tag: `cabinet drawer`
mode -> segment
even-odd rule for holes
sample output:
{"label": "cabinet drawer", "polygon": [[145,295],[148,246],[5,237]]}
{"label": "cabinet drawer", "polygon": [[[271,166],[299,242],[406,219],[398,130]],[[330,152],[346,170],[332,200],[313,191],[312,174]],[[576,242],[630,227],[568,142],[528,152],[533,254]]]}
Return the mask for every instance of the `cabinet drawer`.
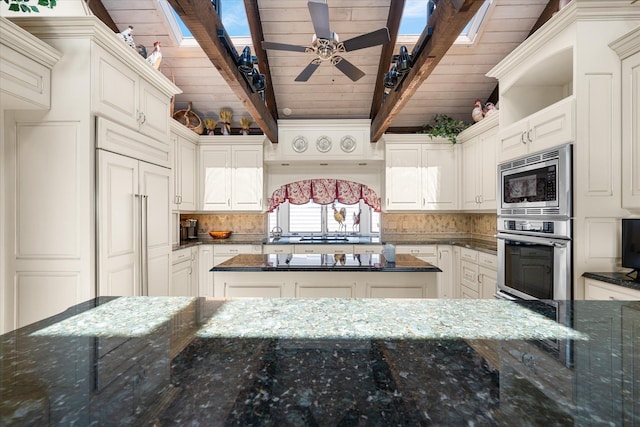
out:
{"label": "cabinet drawer", "polygon": [[497,255],[493,255],[482,252],[477,252],[478,254],[478,264],[481,266],[495,270],[497,270]]}
{"label": "cabinet drawer", "polygon": [[461,297],[464,299],[478,299],[480,298],[479,294],[480,293],[475,290],[471,289],[466,286],[462,285],[460,290],[461,292]]}
{"label": "cabinet drawer", "polygon": [[396,245],[396,253],[403,254],[408,254],[416,256],[425,257],[432,257],[437,258],[437,245]]}
{"label": "cabinet drawer", "polygon": [[466,260],[474,263],[478,263],[478,251],[472,249],[466,248],[462,247],[464,248],[461,248],[461,258],[462,260]]}
{"label": "cabinet drawer", "polygon": [[191,260],[191,257],[192,253],[191,248],[187,248],[178,250],[172,252],[172,264],[174,264],[179,263],[183,261]]}
{"label": "cabinet drawer", "polygon": [[480,290],[478,279],[479,270],[477,264],[465,260],[461,260],[461,275],[460,280],[461,284],[474,291],[479,294]]}
{"label": "cabinet drawer", "polygon": [[293,253],[294,248],[293,245],[264,245],[263,248],[263,253],[266,254],[288,254]]}
{"label": "cabinet drawer", "polygon": [[357,245],[353,245],[353,253],[356,254],[379,254],[382,252],[383,246],[381,245],[367,245],[355,244]]}
{"label": "cabinet drawer", "polygon": [[304,244],[300,245],[294,245],[294,253],[297,254],[349,254],[353,253],[353,245],[343,244],[336,245],[314,244]]}
{"label": "cabinet drawer", "polygon": [[585,281],[585,300],[620,300],[625,301],[640,300],[640,291],[637,291],[619,286],[587,278]]}
{"label": "cabinet drawer", "polygon": [[241,254],[262,254],[262,245],[238,244],[214,244],[214,256],[221,255],[229,255],[231,256]]}

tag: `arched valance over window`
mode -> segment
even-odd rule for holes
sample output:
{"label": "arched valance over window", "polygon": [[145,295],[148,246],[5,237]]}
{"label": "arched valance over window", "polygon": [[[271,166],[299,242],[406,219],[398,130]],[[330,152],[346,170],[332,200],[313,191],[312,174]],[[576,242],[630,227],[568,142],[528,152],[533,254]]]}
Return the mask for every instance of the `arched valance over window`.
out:
{"label": "arched valance over window", "polygon": [[362,200],[376,212],[380,212],[381,201],[376,192],[365,185],[356,182],[333,179],[324,179],[318,179],[304,180],[286,184],[274,191],[270,199],[268,212],[272,212],[277,206],[286,201],[296,205],[306,204],[311,200],[319,204],[329,204],[337,200],[341,203],[350,205],[357,203]]}

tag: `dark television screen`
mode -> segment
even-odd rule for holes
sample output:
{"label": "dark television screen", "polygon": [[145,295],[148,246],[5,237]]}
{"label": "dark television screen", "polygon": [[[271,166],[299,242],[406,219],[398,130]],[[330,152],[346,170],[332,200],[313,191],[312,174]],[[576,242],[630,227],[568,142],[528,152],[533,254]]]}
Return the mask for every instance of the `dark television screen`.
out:
{"label": "dark television screen", "polygon": [[626,268],[631,268],[635,270],[640,270],[640,219],[622,219],[622,266]]}

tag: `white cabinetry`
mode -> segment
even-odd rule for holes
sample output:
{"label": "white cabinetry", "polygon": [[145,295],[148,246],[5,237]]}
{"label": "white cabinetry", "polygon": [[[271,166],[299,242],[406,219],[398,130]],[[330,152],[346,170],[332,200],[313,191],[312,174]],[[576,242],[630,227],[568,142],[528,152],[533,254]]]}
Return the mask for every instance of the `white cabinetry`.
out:
{"label": "white cabinetry", "polygon": [[640,71],[640,26],[623,37],[611,44],[622,60],[622,207],[633,210],[640,209]]}
{"label": "white cabinetry", "polygon": [[510,160],[533,151],[538,152],[551,146],[572,143],[574,249],[573,260],[573,294],[575,299],[584,299],[583,273],[587,271],[614,271],[619,260],[619,219],[630,214],[623,206],[632,202],[623,200],[624,187],[634,187],[629,172],[638,173],[633,163],[635,154],[623,153],[623,147],[628,146],[624,134],[632,129],[623,115],[635,114],[632,106],[638,106],[637,91],[633,102],[629,97],[632,91],[632,70],[623,70],[621,59],[625,35],[640,24],[640,8],[622,0],[599,1],[591,0],[573,0],[501,61],[486,75],[499,79],[500,103],[499,162]]}
{"label": "white cabinetry", "polygon": [[48,109],[51,105],[51,69],[60,58],[62,54],[5,18],[0,17],[0,32],[3,36],[0,40],[0,109],[8,110],[39,109]]}
{"label": "white cabinetry", "polygon": [[460,286],[460,297],[465,298],[476,299],[480,298],[485,299],[491,299],[495,297],[497,286],[497,256],[478,251],[468,248],[460,248],[460,270],[459,274]]}
{"label": "white cabinetry", "polygon": [[115,57],[99,46],[94,46],[92,58],[92,81],[94,89],[92,101],[93,110],[99,115],[113,120],[153,138],[165,140],[169,137],[169,122],[170,100],[161,92],[146,81],[139,73],[132,69],[129,63]]}
{"label": "white cabinetry", "polygon": [[201,138],[199,157],[200,193],[201,209],[209,211],[261,211],[263,207],[263,137],[243,136],[232,144],[227,144],[207,142],[207,137]]}
{"label": "white cabinetry", "polygon": [[205,297],[212,297],[214,292],[213,287],[214,279],[213,274],[210,270],[214,265],[214,246],[210,244],[199,245],[198,252],[198,296]]}
{"label": "white cabinetry", "polygon": [[497,190],[497,150],[498,114],[494,113],[476,124],[459,135],[458,139],[461,144],[462,155],[460,172],[462,183],[461,188],[463,209],[468,210],[489,209],[496,210]]}
{"label": "white cabinetry", "polygon": [[442,271],[437,274],[438,294],[438,298],[455,298],[453,282],[453,253],[451,245],[437,245],[437,265]]}
{"label": "white cabinetry", "polygon": [[[95,296],[102,285],[97,282],[109,275],[99,269],[110,262],[98,255],[108,243],[102,241],[113,232],[123,239],[111,243],[126,244],[120,248],[126,252],[146,245],[136,242],[130,215],[136,192],[142,188],[130,189],[110,202],[112,206],[127,206],[128,210],[111,209],[112,219],[98,207],[104,190],[96,147],[165,168],[171,186],[169,124],[169,107],[171,96],[181,91],[160,73],[149,66],[137,52],[124,44],[96,17],[26,16],[13,18],[13,22],[53,48],[51,54],[62,53],[51,73],[51,88],[36,78],[30,82],[39,86],[45,98],[54,93],[48,110],[36,111],[21,110],[19,114],[4,110],[2,125],[4,160],[0,180],[9,194],[3,194],[2,216],[6,218],[4,227],[12,232],[0,236],[3,243],[1,266],[5,280],[1,280],[3,327],[5,331],[42,319]],[[147,237],[148,273],[149,292],[155,291],[155,283],[162,294],[169,280],[171,261],[168,216],[170,200],[156,204],[148,193],[148,212],[159,211],[164,217],[157,223],[148,222],[154,228]],[[159,174],[145,176],[137,174],[137,181],[148,179],[149,192],[165,186],[167,177]],[[127,292],[139,292],[139,287],[131,281],[133,276],[123,271]],[[107,220],[116,225],[114,230],[98,231]],[[30,79],[38,70],[34,68],[20,77]],[[44,219],[49,223],[48,227],[33,227]],[[3,59],[0,73],[4,78],[7,64]],[[3,37],[23,37],[17,33],[8,35],[3,31]],[[50,60],[45,53],[41,59]]]}
{"label": "white cabinetry", "polygon": [[569,97],[543,109],[522,120],[500,129],[498,137],[498,150],[500,154],[499,161],[501,162],[540,151],[575,140],[574,119],[575,101],[573,97]]}
{"label": "white cabinetry", "polygon": [[458,208],[457,174],[458,166],[458,149],[447,140],[434,139],[432,143],[428,136],[422,135],[405,135],[401,136],[393,135],[385,135],[386,153],[386,175],[386,211],[433,210],[449,210]]}
{"label": "white cabinetry", "polygon": [[436,273],[437,283],[437,294],[438,298],[455,298],[453,276],[453,253],[451,245],[410,245],[402,244],[396,246],[396,254],[410,254],[443,270]]}
{"label": "white cabinetry", "polygon": [[170,296],[197,296],[198,292],[198,247],[190,247],[188,248],[180,249],[173,252],[172,257],[172,278],[171,283]]}
{"label": "white cabinetry", "polygon": [[171,136],[173,148],[174,196],[172,202],[172,210],[195,211],[197,198],[196,186],[197,180],[197,135],[193,132],[175,120],[171,121]]}
{"label": "white cabinetry", "polygon": [[147,295],[154,296],[169,295],[169,282],[171,243],[169,202],[171,171],[166,168],[98,149],[98,209],[100,220],[98,224],[98,296],[118,296]]}
{"label": "white cabinetry", "polygon": [[626,300],[630,301],[635,300],[640,300],[640,291],[592,279],[588,278],[585,278],[585,300]]}

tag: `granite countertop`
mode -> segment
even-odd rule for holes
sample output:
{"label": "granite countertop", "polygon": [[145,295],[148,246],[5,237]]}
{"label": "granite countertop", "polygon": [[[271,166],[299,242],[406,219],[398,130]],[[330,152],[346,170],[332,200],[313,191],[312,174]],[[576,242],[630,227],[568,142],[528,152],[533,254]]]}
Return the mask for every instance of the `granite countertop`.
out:
{"label": "granite countertop", "polygon": [[464,237],[435,236],[431,234],[418,234],[414,235],[398,234],[388,234],[380,237],[376,236],[349,235],[345,236],[330,236],[327,240],[318,235],[311,239],[306,239],[302,236],[283,236],[276,239],[270,236],[256,235],[240,235],[232,234],[228,239],[214,239],[202,233],[197,240],[182,242],[172,249],[176,250],[202,244],[248,244],[261,245],[265,244],[274,245],[303,244],[381,244],[390,243],[395,245],[404,244],[424,245],[447,244],[464,247],[493,254],[497,253],[497,242]]}
{"label": "granite countertop", "polygon": [[[492,300],[315,299],[246,299],[224,300],[182,297],[104,297],[82,303],[54,317],[0,336],[0,425],[303,425],[307,426],[366,425],[616,425],[640,423],[636,400],[640,381],[635,364],[639,359],[637,337],[631,333],[640,326],[640,302],[602,301],[557,301],[572,314],[571,328],[530,310],[533,303]],[[572,351],[572,364],[548,351],[542,342],[557,340]]]}
{"label": "granite countertop", "polygon": [[625,273],[621,272],[583,272],[583,277],[589,278],[624,287],[635,290],[640,290],[640,283]]}
{"label": "granite countertop", "polygon": [[442,272],[439,268],[427,262],[421,260],[411,255],[397,254],[394,262],[387,262],[382,254],[364,254],[360,255],[350,254],[278,254],[264,255],[242,254],[234,257],[211,268],[213,272],[225,271],[240,272],[248,272],[263,271],[267,272],[284,271],[303,271],[326,272],[330,271],[383,272]]}

